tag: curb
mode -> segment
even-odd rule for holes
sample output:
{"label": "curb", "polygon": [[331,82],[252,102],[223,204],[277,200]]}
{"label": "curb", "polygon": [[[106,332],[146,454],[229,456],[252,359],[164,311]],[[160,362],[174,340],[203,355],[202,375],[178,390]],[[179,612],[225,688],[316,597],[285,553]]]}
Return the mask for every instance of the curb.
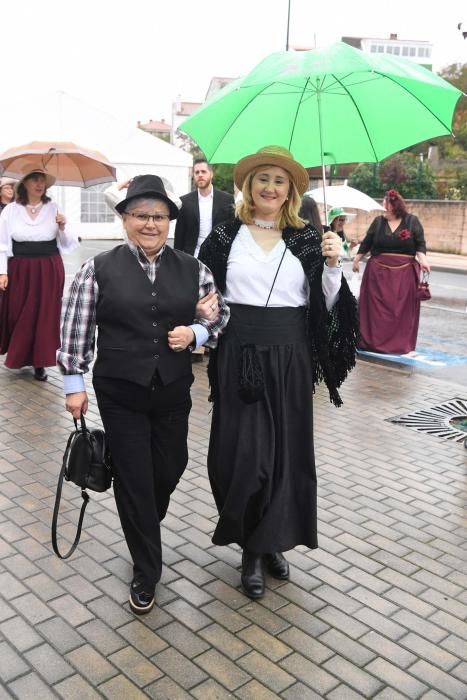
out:
{"label": "curb", "polygon": [[445,272],[459,274],[467,274],[467,269],[465,268],[460,268],[445,266],[435,264],[430,266],[431,270],[434,271],[441,272]]}

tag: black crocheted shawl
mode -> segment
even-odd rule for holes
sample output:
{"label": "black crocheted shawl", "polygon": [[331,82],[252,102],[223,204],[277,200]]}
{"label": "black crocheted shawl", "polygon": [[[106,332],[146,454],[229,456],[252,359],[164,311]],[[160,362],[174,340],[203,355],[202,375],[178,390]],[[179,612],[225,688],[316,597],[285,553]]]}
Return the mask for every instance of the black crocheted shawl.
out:
{"label": "black crocheted shawl", "polygon": [[[343,405],[337,389],[355,365],[356,346],[358,338],[358,324],[356,300],[350,291],[347,283],[343,275],[338,300],[328,313],[322,288],[322,275],[324,260],[321,251],[321,236],[312,226],[307,224],[303,229],[284,228],[282,237],[288,249],[300,261],[309,284],[310,288],[307,321],[313,372],[313,390],[323,379],[328,389],[331,401],[337,406]],[[226,284],[227,263],[232,244],[242,224],[241,220],[237,219],[217,225],[201,245],[199,258],[212,272],[217,285],[221,292],[225,294]]]}

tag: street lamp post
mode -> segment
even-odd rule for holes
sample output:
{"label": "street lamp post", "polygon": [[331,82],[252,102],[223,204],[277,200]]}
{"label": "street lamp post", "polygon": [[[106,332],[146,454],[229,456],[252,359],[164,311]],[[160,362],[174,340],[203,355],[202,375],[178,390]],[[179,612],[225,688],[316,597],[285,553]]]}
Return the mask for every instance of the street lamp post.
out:
{"label": "street lamp post", "polygon": [[286,43],[286,51],[290,50],[289,49],[289,36],[290,18],[291,0],[288,0],[288,9],[287,24]]}

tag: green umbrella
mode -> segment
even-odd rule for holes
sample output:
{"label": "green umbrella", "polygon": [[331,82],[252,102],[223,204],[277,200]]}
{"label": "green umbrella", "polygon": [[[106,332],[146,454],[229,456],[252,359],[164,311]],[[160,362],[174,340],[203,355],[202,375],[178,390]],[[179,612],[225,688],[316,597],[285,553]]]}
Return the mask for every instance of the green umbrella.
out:
{"label": "green umbrella", "polygon": [[307,167],[326,164],[380,161],[391,154],[421,141],[450,133],[454,108],[462,92],[432,72],[410,61],[390,55],[365,53],[346,44],[338,42],[326,48],[299,52],[276,52],[267,57],[247,75],[234,81],[218,92],[179,127],[198,144],[209,161],[215,163],[232,163],[268,144],[277,144],[287,147],[297,160]]}

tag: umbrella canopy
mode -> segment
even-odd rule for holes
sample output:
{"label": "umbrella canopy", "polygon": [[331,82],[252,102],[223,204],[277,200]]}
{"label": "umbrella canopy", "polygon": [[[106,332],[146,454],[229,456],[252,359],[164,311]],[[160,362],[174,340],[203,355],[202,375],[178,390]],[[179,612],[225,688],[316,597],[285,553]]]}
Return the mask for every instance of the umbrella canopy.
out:
{"label": "umbrella canopy", "polygon": [[276,52],[267,57],[247,75],[227,85],[180,125],[180,129],[196,141],[210,162],[232,163],[268,144],[277,144],[287,147],[296,159],[307,167],[326,164],[381,161],[389,155],[421,141],[450,133],[454,108],[462,92],[430,71],[408,60],[385,54],[369,54],[339,41],[327,48],[296,52]]}
{"label": "umbrella canopy", "polygon": [[44,170],[56,178],[55,185],[86,187],[116,180],[116,170],[102,153],[82,147],[71,142],[45,142],[35,141],[24,145],[11,148],[0,155],[0,174],[14,178],[19,179],[27,172],[35,169]]}
{"label": "umbrella canopy", "polygon": [[359,190],[346,185],[340,185],[336,186],[326,186],[325,191],[323,187],[312,189],[305,194],[314,198],[317,203],[324,203],[325,200],[328,205],[334,207],[352,208],[367,211],[380,210],[384,211],[384,207],[367,195]]}

